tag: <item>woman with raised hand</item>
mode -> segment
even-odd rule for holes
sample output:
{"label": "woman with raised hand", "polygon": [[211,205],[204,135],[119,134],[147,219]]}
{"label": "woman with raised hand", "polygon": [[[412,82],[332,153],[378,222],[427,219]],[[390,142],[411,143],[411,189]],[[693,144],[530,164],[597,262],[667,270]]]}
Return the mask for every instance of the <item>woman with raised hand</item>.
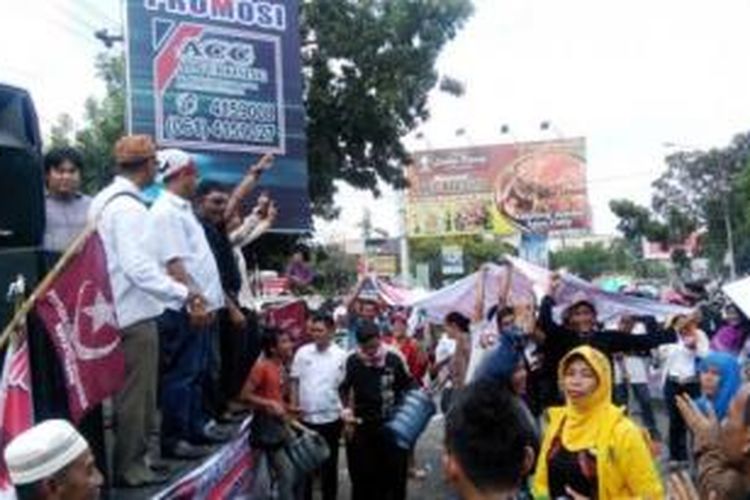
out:
{"label": "woman with raised hand", "polygon": [[551,408],[548,413],[550,418],[537,464],[533,487],[535,498],[596,498],[600,500],[620,498],[664,498],[664,491],[650,450],[645,432],[612,403],[612,379],[610,362],[603,353],[588,346],[581,346],[568,353],[562,360],[559,367],[559,376],[566,401],[564,406]]}

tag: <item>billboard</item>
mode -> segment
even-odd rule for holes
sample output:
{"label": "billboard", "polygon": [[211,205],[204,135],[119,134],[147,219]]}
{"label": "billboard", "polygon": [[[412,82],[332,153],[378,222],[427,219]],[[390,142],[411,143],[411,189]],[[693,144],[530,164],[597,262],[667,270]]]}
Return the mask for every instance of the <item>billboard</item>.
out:
{"label": "billboard", "polygon": [[489,233],[505,235],[520,231],[544,234],[553,234],[563,232],[589,232],[591,221],[586,185],[585,141],[582,137],[552,141],[533,142],[426,151],[415,153],[407,174],[410,184],[407,199],[407,226],[410,237]]}
{"label": "billboard", "polygon": [[202,177],[228,183],[237,183],[252,163],[265,153],[276,154],[275,167],[264,175],[260,188],[268,191],[280,207],[276,230],[303,231],[310,227],[306,147],[298,18],[299,5],[297,0],[127,0],[128,131],[153,135],[159,147],[174,147],[187,150],[194,154]]}

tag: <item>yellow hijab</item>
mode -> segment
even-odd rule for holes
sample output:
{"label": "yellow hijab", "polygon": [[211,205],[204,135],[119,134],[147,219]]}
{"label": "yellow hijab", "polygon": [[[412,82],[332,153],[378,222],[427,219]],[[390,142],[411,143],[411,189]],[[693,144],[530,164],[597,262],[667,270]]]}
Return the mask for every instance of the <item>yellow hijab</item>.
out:
{"label": "yellow hijab", "polygon": [[644,431],[624,416],[623,410],[611,403],[612,384],[611,365],[604,354],[588,346],[582,346],[566,354],[559,366],[559,380],[564,381],[564,368],[573,357],[580,357],[594,370],[599,382],[593,393],[582,401],[577,401],[575,405],[568,401],[565,406],[549,409],[550,420],[537,464],[534,480],[534,498],[549,499],[547,458],[551,444],[555,436],[560,436],[563,445],[570,451],[591,450],[597,457],[598,498],[602,500],[619,500],[623,498],[664,498],[662,486],[648,446]]}
{"label": "yellow hijab", "polygon": [[582,400],[573,404],[566,397],[566,404],[563,408],[563,422],[561,432],[561,440],[566,449],[574,451],[595,447],[600,433],[610,431],[622,414],[622,410],[612,404],[612,378],[610,362],[603,353],[588,346],[581,346],[569,352],[561,361],[558,368],[560,381],[564,381],[564,374],[565,368],[573,358],[581,358],[590,366],[597,376],[598,382],[597,386],[593,393]]}

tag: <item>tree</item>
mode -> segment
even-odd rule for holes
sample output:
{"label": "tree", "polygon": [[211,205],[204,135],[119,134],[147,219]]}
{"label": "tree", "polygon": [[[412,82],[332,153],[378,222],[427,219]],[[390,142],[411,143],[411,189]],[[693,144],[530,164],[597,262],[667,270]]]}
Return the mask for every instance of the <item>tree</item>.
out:
{"label": "tree", "polygon": [[74,146],[80,150],[84,159],[84,167],[82,171],[82,191],[92,194],[102,188],[110,178],[111,168],[114,164],[113,152],[114,144],[125,132],[124,116],[125,110],[125,79],[124,56],[120,54],[114,55],[107,53],[97,55],[96,66],[97,74],[106,84],[106,95],[101,101],[91,96],[85,102],[83,127],[76,132],[73,120],[68,114],[60,115],[50,131],[50,147]]}
{"label": "tree", "polygon": [[715,267],[721,267],[728,250],[727,225],[735,229],[735,253],[739,271],[750,269],[750,248],[745,242],[750,234],[747,223],[750,206],[750,184],[747,177],[747,166],[750,159],[750,133],[737,134],[728,146],[704,151],[681,151],[666,157],[667,171],[653,184],[654,190],[652,205],[656,213],[667,218],[670,230],[676,235],[701,227],[708,231],[703,241],[703,253],[711,259]]}
{"label": "tree", "polygon": [[[402,167],[408,156],[401,139],[428,117],[427,95],[438,83],[435,61],[445,44],[454,37],[473,11],[471,0],[404,0],[396,2],[388,0],[308,0],[301,5],[302,57],[307,117],[308,159],[310,170],[310,196],[315,213],[330,217],[337,214],[332,198],[336,191],[334,180],[343,180],[356,187],[378,193],[378,179],[396,187],[406,186]],[[97,71],[106,84],[107,94],[101,102],[91,98],[86,103],[84,128],[76,138],[77,145],[83,149],[87,162],[100,167],[99,171],[86,180],[87,188],[106,182],[113,144],[123,132],[125,105],[124,57],[102,54],[96,58]],[[459,96],[464,92],[463,84],[454,78],[443,77],[443,91]]]}
{"label": "tree", "polygon": [[[401,167],[407,161],[408,155],[401,138],[428,117],[427,102],[428,93],[439,82],[434,63],[445,43],[454,37],[473,10],[471,0],[357,0],[311,0],[302,4],[303,63],[306,80],[305,102],[308,116],[308,160],[311,172],[310,193],[315,213],[329,217],[336,215],[333,199],[336,190],[333,180],[341,179],[358,188],[370,190],[377,195],[379,179],[396,187],[405,187],[405,178]],[[447,89],[452,92],[463,92],[449,79]]]}
{"label": "tree", "polygon": [[63,113],[57,117],[57,121],[51,126],[50,131],[49,144],[51,148],[68,147],[73,144],[75,128],[73,119],[68,113]]}
{"label": "tree", "polygon": [[554,269],[565,268],[570,272],[586,279],[591,280],[609,273],[621,273],[637,278],[650,279],[655,278],[662,279],[667,277],[669,273],[668,269],[660,263],[646,261],[634,255],[631,249],[631,245],[626,239],[616,239],[607,246],[601,243],[590,243],[578,248],[566,248],[550,254],[550,266]]}
{"label": "tree", "polygon": [[125,63],[124,56],[120,54],[114,56],[106,53],[98,55],[96,63],[97,75],[104,81],[106,88],[106,96],[100,100],[91,97],[85,102],[84,126],[76,135],[76,144],[81,150],[86,164],[94,169],[84,172],[84,186],[91,191],[95,191],[105,185],[111,177],[111,170],[115,163],[113,154],[114,144],[125,132]]}
{"label": "tree", "polygon": [[634,256],[642,256],[642,240],[653,230],[650,210],[626,199],[622,200],[612,200],[609,205],[612,212],[619,217],[617,228],[622,234],[625,240]]}

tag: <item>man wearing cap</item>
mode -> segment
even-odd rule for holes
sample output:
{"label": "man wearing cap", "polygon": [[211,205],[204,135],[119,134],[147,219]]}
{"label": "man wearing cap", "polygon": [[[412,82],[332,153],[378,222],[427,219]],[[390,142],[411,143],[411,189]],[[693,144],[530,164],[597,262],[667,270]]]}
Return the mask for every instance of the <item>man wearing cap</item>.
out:
{"label": "man wearing cap", "polygon": [[141,190],[153,183],[156,172],[156,155],[154,143],[149,136],[136,135],[120,138],[115,147],[117,174],[112,183],[95,196],[89,212],[89,220],[95,220],[104,246],[126,365],[126,379],[123,390],[114,398],[115,443],[114,448],[114,483],[123,486],[139,486],[163,482],[166,478],[154,472],[148,459],[148,438],[157,411],[156,398],[159,357],[159,342],[156,320],[163,312],[166,306],[181,307],[189,300],[202,301],[196,293],[191,293],[188,287],[172,278],[158,266],[156,259],[148,251],[149,243],[144,237],[143,227],[150,214],[140,195]]}
{"label": "man wearing cap", "polygon": [[610,359],[614,353],[633,353],[646,352],[660,345],[677,342],[677,335],[671,330],[663,331],[659,329],[654,318],[650,317],[638,318],[644,323],[647,333],[642,335],[627,335],[611,330],[603,330],[597,322],[597,313],[595,303],[582,292],[573,296],[563,314],[563,325],[556,323],[553,316],[553,310],[556,304],[554,297],[558,294],[562,284],[560,275],[553,275],[548,293],[541,302],[539,316],[539,325],[544,333],[544,362],[542,370],[545,375],[542,377],[548,386],[543,388],[542,403],[544,407],[562,403],[558,382],[558,366],[563,357],[570,351],[581,345],[589,345],[606,354]]}
{"label": "man wearing cap", "polygon": [[20,500],[90,500],[98,498],[103,481],[102,475],[95,465],[94,457],[86,441],[68,421],[55,419],[45,421],[23,432],[14,438],[3,451],[11,481],[16,489],[16,497]]}
{"label": "man wearing cap", "polygon": [[190,324],[189,309],[180,304],[168,304],[166,310],[159,320],[161,359],[161,379],[160,390],[162,417],[162,454],[179,458],[189,458],[200,450],[194,446],[218,442],[225,438],[205,412],[203,387],[207,380],[212,342],[216,331],[215,313],[226,304],[217,264],[203,229],[194,212],[191,202],[198,186],[198,170],[191,156],[182,150],[170,149],[159,152],[160,174],[166,187],[152,207],[146,230],[150,240],[159,243],[152,248],[161,267],[178,281],[199,291],[206,300],[205,309],[212,319],[202,325]]}

